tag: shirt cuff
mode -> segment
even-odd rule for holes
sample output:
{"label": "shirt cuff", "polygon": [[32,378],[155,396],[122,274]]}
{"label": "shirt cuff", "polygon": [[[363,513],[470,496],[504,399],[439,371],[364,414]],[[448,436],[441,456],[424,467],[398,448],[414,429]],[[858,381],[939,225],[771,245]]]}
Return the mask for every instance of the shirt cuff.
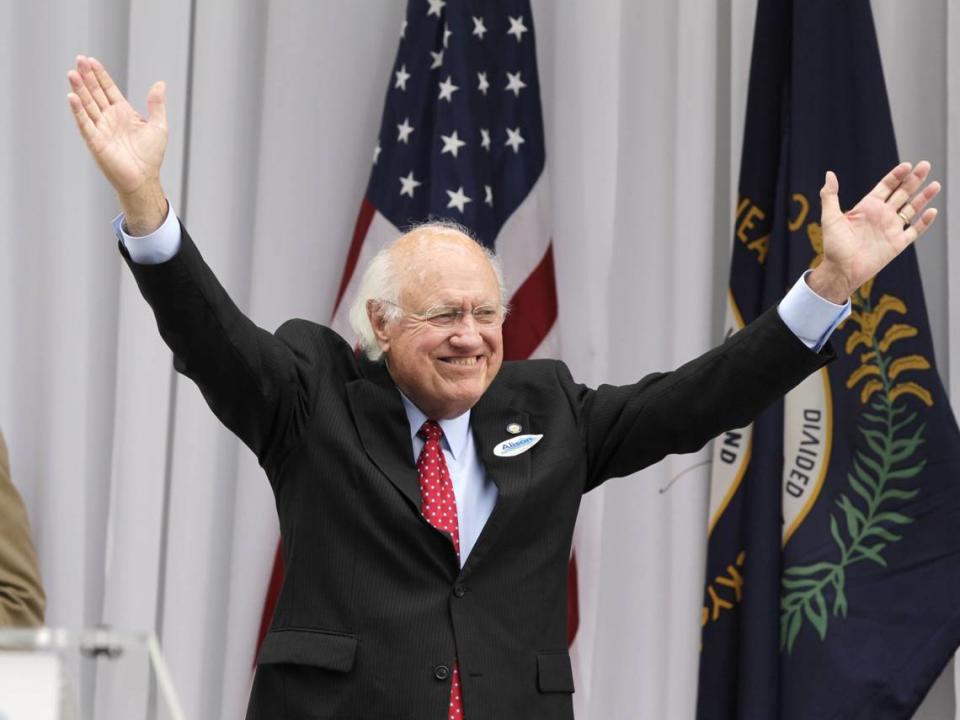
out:
{"label": "shirt cuff", "polygon": [[808,270],[804,273],[778,305],[778,313],[785,324],[808,348],[819,352],[835,328],[851,314],[851,304],[849,300],[843,305],[838,305],[823,298],[813,291],[806,282],[806,277],[812,271]]}
{"label": "shirt cuff", "polygon": [[152,233],[145,236],[131,236],[124,231],[124,217],[122,213],[112,220],[112,224],[116,237],[126,248],[133,262],[146,265],[163,263],[175,256],[180,249],[181,233],[179,221],[172,207],[168,201],[167,215],[162,225]]}

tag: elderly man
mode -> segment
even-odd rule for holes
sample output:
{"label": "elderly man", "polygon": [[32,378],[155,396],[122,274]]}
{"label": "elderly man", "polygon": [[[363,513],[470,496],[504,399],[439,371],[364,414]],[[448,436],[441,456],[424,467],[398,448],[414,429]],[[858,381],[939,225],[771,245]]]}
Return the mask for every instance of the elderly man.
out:
{"label": "elderly man", "polygon": [[566,645],[566,569],[580,497],[609,478],[632,473],[670,453],[693,451],[726,429],[741,426],[833,355],[820,347],[845,310],[846,297],[932,224],[936,212],[925,207],[940,189],[936,182],[923,187],[930,165],[899,165],[849,213],[839,211],[836,178],[829,172],[823,191],[824,260],[780,304],[718,348],[672,372],[651,375],[631,386],[591,389],[574,382],[564,364],[554,361],[502,363],[503,288],[495,265],[485,250],[456,228],[436,223],[413,229],[379,254],[367,269],[352,317],[365,352],[358,360],[351,344],[327,328],[302,320],[289,321],[272,334],[255,326],[232,304],[169,207],[158,179],[167,136],[162,82],[149,90],[147,120],[135,113],[97,60],[80,56],[69,74],[69,104],[92,155],[117,192],[124,216],[115,225],[121,248],[180,370],[196,382],[216,415],[255,452],[275,492],[287,574],[270,630],[261,648],[247,718],[537,718],[571,718],[573,685]]}
{"label": "elderly man", "polygon": [[25,508],[19,494],[11,481],[7,450],[2,434],[0,436],[0,626],[14,626],[29,627],[42,625],[44,620],[45,596],[41,583],[35,553],[30,536],[29,524]]}

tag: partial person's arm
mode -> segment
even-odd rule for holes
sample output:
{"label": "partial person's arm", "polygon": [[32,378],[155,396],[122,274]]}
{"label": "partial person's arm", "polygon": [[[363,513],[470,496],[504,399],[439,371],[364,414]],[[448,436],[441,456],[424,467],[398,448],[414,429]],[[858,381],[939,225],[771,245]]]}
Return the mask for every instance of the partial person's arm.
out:
{"label": "partial person's arm", "polygon": [[2,435],[0,435],[0,626],[16,626],[27,627],[44,625],[45,596],[41,583],[35,552],[31,539],[29,524],[25,508],[19,494],[11,481],[7,450]]}
{"label": "partial person's arm", "polygon": [[[156,82],[147,94],[147,118],[138,114],[119,90],[102,64],[92,58],[78,55],[76,67],[67,74],[72,91],[67,97],[79,131],[96,163],[115,190],[123,213],[116,225],[118,240],[140,289],[153,310],[161,335],[173,352],[175,369],[194,380],[217,417],[255,452],[264,467],[279,459],[295,443],[311,409],[311,384],[320,373],[313,365],[320,357],[316,326],[296,323],[274,335],[258,327],[239,310],[212,273],[170,209],[159,178],[168,135],[165,107],[165,85]],[[175,244],[157,249],[156,237],[164,232]]]}
{"label": "partial person's arm", "polygon": [[922,161],[915,168],[904,162],[893,169],[855,207],[845,213],[839,207],[837,177],[828,171],[821,193],[824,255],[820,264],[797,284],[775,310],[771,309],[720,346],[672,372],[652,374],[632,386],[602,386],[596,390],[574,385],[567,374],[558,379],[568,391],[583,434],[590,470],[587,491],[609,478],[630,474],[670,454],[695,451],[721,432],[746,425],[769,405],[834,356],[825,341],[847,312],[849,295],[876,274],[931,226],[937,211],[927,206],[940,190],[939,182],[926,183],[931,165]]}

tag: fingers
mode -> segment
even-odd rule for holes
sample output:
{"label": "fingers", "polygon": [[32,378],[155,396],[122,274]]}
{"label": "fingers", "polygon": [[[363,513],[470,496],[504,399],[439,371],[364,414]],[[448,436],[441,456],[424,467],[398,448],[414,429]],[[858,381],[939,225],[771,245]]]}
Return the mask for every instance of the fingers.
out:
{"label": "fingers", "polygon": [[91,144],[96,134],[96,128],[81,99],[76,93],[68,93],[67,98],[77,126],[84,140]]}
{"label": "fingers", "polygon": [[79,73],[75,70],[68,71],[68,80],[75,95],[77,96],[90,120],[95,123],[98,122],[102,114],[99,107],[90,94]]}
{"label": "fingers", "polygon": [[94,76],[102,89],[107,100],[112,104],[125,101],[124,97],[101,62],[91,57],[89,61],[91,65]]}
{"label": "fingers", "polygon": [[164,81],[158,81],[152,86],[147,96],[148,121],[152,123],[156,123],[165,128],[167,124],[165,106],[165,97],[166,87]]}
{"label": "fingers", "polygon": [[900,209],[910,198],[922,184],[928,175],[931,167],[929,162],[925,161],[920,161],[911,174],[910,172],[902,181],[889,195],[886,202],[895,209]]}
{"label": "fingers", "polygon": [[838,195],[839,185],[836,175],[831,171],[827,171],[825,177],[825,182],[820,192],[822,213],[821,224],[826,225],[842,215],[840,208]]}
{"label": "fingers", "polygon": [[[76,57],[76,69],[68,72],[68,79],[73,91],[79,99],[89,121],[97,125],[106,110],[112,105],[122,104],[129,106],[128,102],[101,62],[95,58],[82,55]],[[165,94],[165,83],[157,82],[151,88],[147,97],[148,114],[151,122],[157,123],[166,129]]]}
{"label": "fingers", "polygon": [[928,230],[935,220],[937,216],[937,208],[931,208],[923,212],[919,219],[913,223],[905,230],[904,235],[907,244],[912,243],[919,237]]}
{"label": "fingers", "polygon": [[909,162],[903,162],[891,170],[871,191],[868,195],[886,202],[892,193],[899,187],[903,180],[909,173],[912,166]]}
{"label": "fingers", "polygon": [[924,209],[935,196],[941,191],[941,184],[937,181],[933,181],[913,197],[914,198],[899,208],[898,214],[909,223],[916,217],[921,215]]}
{"label": "fingers", "polygon": [[80,55],[76,59],[77,70],[84,85],[101,112],[109,107],[110,103],[93,70],[92,63],[88,57]]}

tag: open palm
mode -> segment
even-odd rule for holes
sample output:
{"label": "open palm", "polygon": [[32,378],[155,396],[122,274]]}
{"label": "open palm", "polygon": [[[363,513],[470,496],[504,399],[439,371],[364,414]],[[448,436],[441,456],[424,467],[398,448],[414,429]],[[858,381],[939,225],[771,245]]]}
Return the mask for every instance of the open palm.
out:
{"label": "open palm", "polygon": [[149,183],[157,181],[166,146],[168,133],[164,104],[165,85],[157,82],[150,90],[147,98],[148,118],[144,119],[128,102],[99,61],[78,55],[76,68],[67,74],[73,92],[67,96],[79,130],[96,162],[118,193],[122,195],[136,193]]}
{"label": "open palm", "polygon": [[821,193],[824,264],[841,273],[851,293],[875,275],[918,237],[930,227],[936,216],[936,209],[924,209],[940,190],[940,184],[935,181],[920,189],[929,174],[930,164],[923,160],[911,171],[911,163],[902,163],[889,172],[855,207],[845,213],[840,210],[838,195],[838,182],[834,172],[828,172]]}

